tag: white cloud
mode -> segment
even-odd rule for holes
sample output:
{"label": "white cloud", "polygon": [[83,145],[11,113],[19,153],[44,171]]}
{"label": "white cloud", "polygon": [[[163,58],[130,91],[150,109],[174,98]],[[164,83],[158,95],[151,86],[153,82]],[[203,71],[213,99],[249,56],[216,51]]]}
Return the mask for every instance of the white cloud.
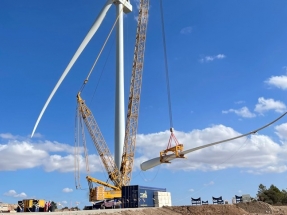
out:
{"label": "white cloud", "polygon": [[62,191],[66,193],[73,192],[73,189],[69,188],[64,188]]}
{"label": "white cloud", "polygon": [[236,101],[235,104],[241,104],[245,103],[245,101]]}
{"label": "white cloud", "polygon": [[272,173],[282,173],[287,171],[287,166],[285,165],[280,166],[276,166],[272,165],[273,166],[267,166],[266,168],[262,169],[255,169],[246,171],[249,173],[256,174]]}
{"label": "white cloud", "polygon": [[140,0],[133,0],[134,4],[136,4],[137,9],[139,9],[140,5]]}
{"label": "white cloud", "polygon": [[222,113],[226,114],[229,113],[233,112],[234,113],[242,117],[247,118],[251,118],[257,116],[253,113],[251,113],[247,107],[243,107],[240,109],[231,109],[222,111]]}
{"label": "white cloud", "polygon": [[[34,133],[33,138],[43,138],[43,135],[39,133]],[[29,134],[29,136],[30,136],[30,135]]]}
{"label": "white cloud", "polygon": [[[285,171],[284,167],[286,164],[287,148],[287,144],[281,145],[275,142],[268,136],[260,134],[257,134],[231,141],[218,145],[199,150],[186,155],[187,159],[177,159],[172,161],[172,165],[161,164],[161,168],[166,168],[175,171],[179,170],[188,171],[213,171],[231,168],[240,168],[244,171],[252,173],[269,173]],[[174,132],[179,142],[184,144],[184,150],[190,149],[210,143],[230,138],[241,135],[241,134],[229,127],[222,125],[216,125],[200,130],[195,129],[190,132],[182,132],[176,131]],[[138,156],[135,161],[135,167],[137,168],[142,162],[159,156],[159,152],[167,147],[170,131],[163,132],[145,135],[138,135],[137,148]],[[273,169],[269,167],[274,167]]]}
{"label": "white cloud", "polygon": [[7,192],[3,194],[6,196],[13,196],[17,195],[16,191],[14,190],[10,190]]}
{"label": "white cloud", "polygon": [[65,201],[62,201],[63,204],[67,204],[68,202],[64,200]]}
{"label": "white cloud", "polygon": [[183,34],[190,34],[192,32],[192,28],[193,27],[189,26],[187,27],[186,27],[180,30],[180,33]]}
{"label": "white cloud", "polygon": [[189,189],[189,192],[194,192],[194,189]]}
{"label": "white cloud", "polygon": [[287,76],[285,75],[281,75],[283,76],[273,76],[264,82],[267,83],[269,85],[274,86],[281,89],[286,90],[287,88]]}
{"label": "white cloud", "polygon": [[10,133],[2,133],[1,135],[0,133],[0,137],[4,139],[17,139],[17,136],[15,136]]}
{"label": "white cloud", "polygon": [[[42,150],[48,152],[64,152],[68,153],[73,154],[75,149],[74,147],[67,144],[60,143],[56,141],[53,142],[49,141],[45,140],[47,141],[40,141],[35,144],[33,144],[36,150],[37,149]],[[82,153],[83,153],[83,147],[79,148],[79,152]]]}
{"label": "white cloud", "polygon": [[222,59],[226,57],[226,56],[222,54],[218,54],[218,55],[214,57],[217,59]]}
{"label": "white cloud", "polygon": [[205,59],[205,61],[209,62],[207,61],[212,61],[216,58],[210,56],[206,56]]}
{"label": "white cloud", "polygon": [[211,181],[208,183],[203,185],[206,186],[211,186],[215,184],[213,183],[215,182]]}
{"label": "white cloud", "polygon": [[[74,159],[74,155],[60,156],[62,155],[50,155],[48,158],[43,161],[42,165],[45,170],[45,171],[50,172],[54,171],[65,172],[73,172],[75,169]],[[89,155],[88,159],[89,161],[89,171],[92,172],[97,172],[102,171],[101,165],[102,165],[97,155]],[[79,170],[83,173],[86,169],[85,159],[81,154],[79,157],[78,155],[79,166]]]}
{"label": "white cloud", "polygon": [[282,113],[285,111],[286,111],[286,107],[284,103],[280,101],[276,101],[273,99],[264,99],[264,97],[260,97],[259,99],[258,97],[258,104],[256,104],[256,106],[254,110],[255,111],[261,114],[262,114],[267,111],[271,110],[275,110],[275,112]]}
{"label": "white cloud", "polygon": [[22,193],[16,195],[15,197],[20,198],[26,198],[27,196],[24,192],[20,192]]}
{"label": "white cloud", "polygon": [[6,196],[8,196],[18,198],[26,198],[27,196],[24,192],[18,193],[14,190],[10,190],[7,192],[3,194]]}
{"label": "white cloud", "polygon": [[[15,140],[13,135],[10,135],[12,139],[5,139],[6,143],[0,143],[0,155],[1,159],[0,166],[0,171],[12,171],[22,169],[26,169],[38,167],[42,167],[46,171],[72,172],[75,168],[74,163],[74,147],[67,144],[58,143],[58,142],[45,141],[29,142],[32,140],[21,140],[25,137],[18,137],[19,140]],[[102,171],[101,164],[99,156],[93,154],[89,156],[90,172]],[[86,171],[85,159],[81,153],[78,157],[79,163],[79,168],[82,173]],[[83,153],[83,149],[81,147],[78,152]]]}
{"label": "white cloud", "polygon": [[283,124],[276,126],[275,127],[276,133],[281,139],[286,140],[287,140],[287,123],[283,123]]}
{"label": "white cloud", "polygon": [[41,165],[41,160],[42,160],[48,156],[47,152],[35,148],[32,144],[25,142],[12,141],[7,144],[0,144],[0,155],[1,159],[0,166],[0,171],[7,170],[14,170],[32,168],[36,167]]}
{"label": "white cloud", "polygon": [[[246,172],[263,174],[271,172],[280,172],[285,171],[287,151],[287,144],[279,144],[275,142],[269,137],[262,133],[231,141],[218,145],[200,150],[194,152],[186,155],[187,159],[177,159],[172,161],[172,165],[168,165],[162,164],[161,167],[174,171],[216,171],[222,169],[235,168],[239,168]],[[47,171],[69,172],[74,171],[74,158],[73,154],[65,152],[60,149],[70,150],[68,144],[54,143],[48,141],[29,142],[12,140],[4,144],[0,144],[0,155],[1,159],[0,166],[0,171],[32,168],[39,167]],[[222,140],[241,135],[242,134],[229,127],[222,125],[215,125],[202,129],[195,129],[189,132],[174,131],[178,141],[184,145],[185,150]],[[170,135],[170,131],[148,134],[138,134],[137,139],[136,154],[134,166],[134,171],[138,171],[141,163],[147,160],[155,157],[159,157],[159,152],[166,149]],[[102,172],[101,161],[98,156],[93,154],[89,156],[90,172],[98,171]],[[283,124],[274,128],[282,142],[286,136],[284,132],[287,126]],[[80,171],[85,171],[85,160],[83,156],[79,154],[79,167]],[[49,146],[57,148],[55,151],[45,151],[47,147],[47,142]]]}
{"label": "white cloud", "polygon": [[206,56],[200,59],[200,61],[201,63],[215,61],[213,60],[219,59],[223,59],[227,57],[223,54],[217,54],[219,55],[211,56]]}

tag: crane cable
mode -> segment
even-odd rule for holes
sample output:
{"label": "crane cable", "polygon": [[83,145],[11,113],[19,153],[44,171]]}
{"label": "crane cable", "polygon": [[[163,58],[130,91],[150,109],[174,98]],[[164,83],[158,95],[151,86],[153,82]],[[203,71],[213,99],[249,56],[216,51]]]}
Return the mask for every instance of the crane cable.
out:
{"label": "crane cable", "polygon": [[[177,148],[178,145],[179,147],[179,143],[176,137],[173,132],[174,131],[173,126],[172,110],[171,103],[170,86],[169,75],[167,59],[166,41],[164,24],[163,7],[162,0],[160,0],[160,7],[161,17],[162,35],[163,42],[164,54],[165,69],[166,77],[167,92],[168,100],[169,115],[170,125],[170,136],[166,150],[160,152],[161,157],[163,155],[161,154],[166,154],[172,146],[172,141],[174,141]],[[180,148],[179,150],[181,150]],[[177,152],[176,153],[177,155]]]}
{"label": "crane cable", "polygon": [[105,47],[116,25],[116,24],[118,21],[120,15],[123,11],[123,7],[117,17],[107,37],[98,55],[95,60],[93,65],[89,72],[87,77],[84,81],[84,82],[81,87],[79,91],[80,92],[82,92],[89,79],[90,76],[94,69],[94,68],[98,61],[101,54],[102,54],[103,50]]}
{"label": "crane cable", "polygon": [[79,159],[79,147],[80,149],[79,142],[79,121],[78,112],[79,114],[78,107],[77,107],[76,111],[75,124],[75,129],[74,150],[74,170],[75,186],[77,190],[80,186],[81,188],[80,181],[80,176]]}
{"label": "crane cable", "polygon": [[164,51],[165,70],[166,76],[167,92],[168,98],[169,116],[170,124],[170,129],[172,133],[173,125],[172,114],[171,101],[170,90],[169,75],[168,68],[167,57],[166,42],[165,35],[164,20],[163,11],[162,0],[160,0],[160,7],[161,17],[162,35]]}
{"label": "crane cable", "polygon": [[110,47],[108,54],[108,55],[105,62],[101,72],[98,80],[96,84],[96,86],[92,95],[92,97],[90,101],[90,105],[91,103],[92,102],[94,98],[100,82],[104,71],[105,71],[105,68],[107,64],[111,51],[111,50],[114,45],[114,42]]}
{"label": "crane cable", "polygon": [[[81,163],[80,157],[81,153],[80,146],[80,135],[82,138],[81,137],[82,142],[84,151],[84,156],[86,167],[87,176],[88,175],[90,175],[89,163],[88,158],[88,153],[86,144],[86,140],[84,131],[83,120],[80,116],[80,112],[79,107],[78,105],[76,110],[75,125],[75,136],[74,157],[75,181],[75,185],[76,189],[80,189],[83,190],[80,183],[80,161]],[[81,136],[80,134],[81,132]]]}

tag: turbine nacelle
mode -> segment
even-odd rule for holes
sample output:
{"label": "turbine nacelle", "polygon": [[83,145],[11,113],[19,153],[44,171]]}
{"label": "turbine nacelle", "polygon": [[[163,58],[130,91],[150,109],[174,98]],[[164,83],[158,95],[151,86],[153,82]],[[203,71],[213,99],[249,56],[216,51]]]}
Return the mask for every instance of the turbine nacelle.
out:
{"label": "turbine nacelle", "polygon": [[130,4],[129,0],[114,0],[114,4],[122,4],[123,6],[123,12],[126,14],[132,12],[132,8],[133,9],[131,4]]}

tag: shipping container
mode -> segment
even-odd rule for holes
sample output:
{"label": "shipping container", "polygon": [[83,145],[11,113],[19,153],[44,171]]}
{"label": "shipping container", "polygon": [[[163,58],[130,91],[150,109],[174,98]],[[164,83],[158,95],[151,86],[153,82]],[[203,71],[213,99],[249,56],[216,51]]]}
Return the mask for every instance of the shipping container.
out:
{"label": "shipping container", "polygon": [[24,212],[32,212],[33,210],[33,199],[24,199],[23,202],[24,208]]}
{"label": "shipping container", "polygon": [[122,189],[122,207],[125,208],[130,208],[149,207],[155,207],[154,196],[154,192],[158,191],[165,192],[166,192],[166,188],[158,188],[150,187],[135,185],[131,185],[129,186],[123,186]]}

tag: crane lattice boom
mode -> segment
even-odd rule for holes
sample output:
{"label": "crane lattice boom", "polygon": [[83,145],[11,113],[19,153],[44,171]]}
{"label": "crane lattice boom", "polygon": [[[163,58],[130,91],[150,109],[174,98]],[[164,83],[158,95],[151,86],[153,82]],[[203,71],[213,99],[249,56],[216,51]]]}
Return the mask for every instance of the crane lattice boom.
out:
{"label": "crane lattice boom", "polygon": [[121,171],[123,178],[123,185],[129,185],[131,177],[133,166],[136,141],[136,137],[138,124],[138,120],[140,99],[141,88],[142,82],[142,77],[144,61],[144,56],[146,37],[147,26],[148,20],[149,0],[141,0],[140,3],[137,30],[136,39],[132,72],[130,87],[128,107],[127,118],[126,122],[125,135],[124,146],[120,171]]}
{"label": "crane lattice boom", "polygon": [[83,118],[87,128],[96,148],[101,159],[108,174],[109,178],[114,184],[117,187],[121,187],[121,177],[122,179],[121,174],[117,166],[116,165],[112,155],[106,143],[97,123],[92,113],[88,107],[86,105],[83,99],[81,98],[80,93],[78,93],[77,98],[78,103],[78,107]]}

